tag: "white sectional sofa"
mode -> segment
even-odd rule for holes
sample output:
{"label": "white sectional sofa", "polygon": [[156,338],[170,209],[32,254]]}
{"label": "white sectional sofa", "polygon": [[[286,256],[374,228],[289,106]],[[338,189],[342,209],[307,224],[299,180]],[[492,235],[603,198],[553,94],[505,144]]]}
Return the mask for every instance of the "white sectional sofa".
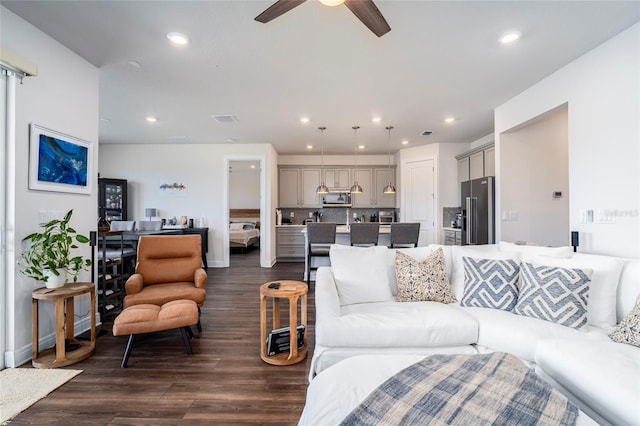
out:
{"label": "white sectional sofa", "polygon": [[[499,351],[512,353],[524,361],[576,403],[589,417],[602,424],[640,424],[640,348],[612,341],[607,334],[633,308],[640,289],[640,261],[584,254],[573,254],[570,247],[553,248],[522,246],[502,242],[496,245],[476,246],[432,246],[398,250],[419,261],[439,248],[444,252],[446,273],[457,302],[447,304],[432,301],[396,302],[395,250],[384,247],[360,248],[332,246],[332,266],[318,269],[315,288],[316,312],[316,345],[311,368],[311,378],[344,359],[361,355],[380,356],[381,362],[394,356],[402,357],[449,353],[479,353]],[[578,329],[500,309],[460,306],[465,290],[464,258],[514,260],[519,264],[526,263],[579,270],[589,269],[590,277],[587,303],[586,323]]]}

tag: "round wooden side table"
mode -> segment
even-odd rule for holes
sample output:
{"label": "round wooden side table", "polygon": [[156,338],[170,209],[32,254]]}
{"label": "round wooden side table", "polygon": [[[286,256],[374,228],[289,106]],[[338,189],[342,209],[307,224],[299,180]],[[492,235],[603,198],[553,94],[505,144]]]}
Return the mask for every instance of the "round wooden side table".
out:
{"label": "round wooden side table", "polygon": [[[63,287],[52,289],[44,287],[36,289],[32,292],[32,366],[39,368],[56,368],[73,364],[87,358],[94,352],[96,338],[95,327],[96,311],[95,284],[87,282],[67,283]],[[56,330],[56,347],[39,352],[38,342],[39,342],[38,304],[39,300],[55,302]],[[90,341],[75,340],[74,329],[74,296],[90,293],[91,307],[91,336]],[[64,344],[71,344],[80,345],[78,349],[67,352]]]}
{"label": "round wooden side table", "polygon": [[[273,365],[290,365],[300,362],[305,359],[307,352],[307,294],[308,290],[307,286],[304,282],[296,281],[285,280],[279,281],[268,282],[260,286],[261,341],[261,358],[263,361]],[[288,299],[289,303],[289,351],[269,356],[267,349],[267,297],[273,298],[272,313],[273,322],[272,329],[280,329],[280,299]],[[301,323],[305,330],[302,345],[299,349],[298,345],[297,327],[298,325],[298,300],[301,299]],[[269,284],[280,282],[279,289],[269,288]]]}

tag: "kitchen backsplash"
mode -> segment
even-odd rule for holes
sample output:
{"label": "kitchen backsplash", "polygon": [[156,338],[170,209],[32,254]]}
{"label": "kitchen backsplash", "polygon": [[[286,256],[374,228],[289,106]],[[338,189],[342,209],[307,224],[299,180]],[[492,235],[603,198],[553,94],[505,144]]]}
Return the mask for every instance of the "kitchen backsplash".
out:
{"label": "kitchen backsplash", "polygon": [[[293,224],[303,224],[305,219],[309,219],[314,217],[314,212],[319,212],[322,216],[320,221],[325,222],[335,222],[341,224],[347,223],[347,211],[349,215],[349,221],[350,223],[354,221],[353,215],[356,214],[357,218],[362,219],[363,214],[366,222],[371,221],[371,217],[381,211],[396,211],[396,218],[398,217],[399,213],[398,209],[347,208],[335,207],[330,208],[311,209],[295,208],[281,208],[283,220],[289,218]],[[289,216],[293,211],[294,217]]]}
{"label": "kitchen backsplash", "polygon": [[462,211],[461,207],[444,207],[443,210],[443,227],[450,227],[452,222],[456,220],[456,215],[462,212]]}

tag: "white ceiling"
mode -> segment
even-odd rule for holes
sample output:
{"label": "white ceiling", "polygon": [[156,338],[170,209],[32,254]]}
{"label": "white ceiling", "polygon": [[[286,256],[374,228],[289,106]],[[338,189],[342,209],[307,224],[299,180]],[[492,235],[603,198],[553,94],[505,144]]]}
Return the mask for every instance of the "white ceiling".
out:
{"label": "white ceiling", "polygon": [[[375,0],[393,30],[379,39],[344,6],[329,8],[311,0],[265,25],[252,19],[270,5],[272,1],[1,1],[5,6],[100,68],[100,143],[230,143],[271,143],[280,154],[305,154],[309,143],[315,145],[314,153],[319,153],[320,125],[325,126],[325,154],[352,154],[355,138],[352,125],[362,126],[356,137],[368,155],[386,153],[389,146],[385,126],[392,125],[392,151],[397,151],[403,138],[412,146],[438,142],[469,142],[493,132],[493,109],[573,60],[640,20],[640,1],[437,1]],[[192,43],[183,49],[169,45],[165,35],[172,30],[188,34]],[[523,33],[520,43],[505,48],[497,42],[500,35],[515,28]],[[215,114],[233,114],[239,122],[222,125],[210,117]],[[150,125],[144,119],[148,114],[157,116],[158,122]],[[456,116],[456,123],[444,124],[445,116]],[[310,116],[311,123],[300,124],[299,117]],[[370,119],[378,114],[383,120],[375,125]],[[419,136],[425,129],[434,132],[430,137]],[[143,67],[133,68],[128,61],[136,61]]]}

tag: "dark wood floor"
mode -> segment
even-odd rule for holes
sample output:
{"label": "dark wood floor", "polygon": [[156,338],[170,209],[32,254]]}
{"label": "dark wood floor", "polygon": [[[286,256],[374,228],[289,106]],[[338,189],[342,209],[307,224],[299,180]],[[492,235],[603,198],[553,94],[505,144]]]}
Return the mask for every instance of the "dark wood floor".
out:
{"label": "dark wood floor", "polygon": [[[304,362],[291,366],[272,366],[261,361],[259,354],[259,285],[267,281],[286,279],[301,280],[304,268],[303,263],[279,263],[271,268],[259,268],[259,254],[257,250],[245,254],[231,254],[231,268],[208,268],[207,301],[202,310],[203,335],[192,341],[194,353],[191,357],[184,352],[179,332],[175,330],[153,334],[141,339],[134,348],[127,369],[121,369],[120,364],[127,337],[112,337],[109,325],[102,327],[108,331],[98,338],[96,352],[88,359],[67,368],[85,371],[15,418],[11,424],[118,425],[274,424],[283,425],[297,423],[305,402],[308,374],[314,339],[315,306],[312,291],[309,295],[309,355]],[[288,318],[283,309],[282,319]]]}

